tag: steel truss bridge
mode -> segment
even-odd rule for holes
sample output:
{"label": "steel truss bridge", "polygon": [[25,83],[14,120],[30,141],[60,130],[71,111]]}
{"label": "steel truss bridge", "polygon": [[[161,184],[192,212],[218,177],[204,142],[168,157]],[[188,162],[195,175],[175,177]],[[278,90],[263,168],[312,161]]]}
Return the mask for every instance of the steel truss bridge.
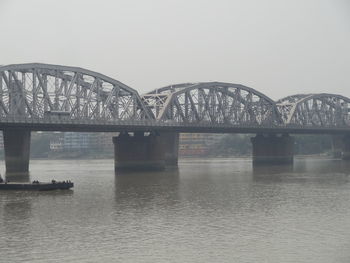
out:
{"label": "steel truss bridge", "polygon": [[118,81],[102,74],[81,68],[46,64],[32,63],[0,66],[0,129],[15,128],[23,128],[31,130],[78,131],[164,131],[168,130],[182,132],[230,132],[255,133],[259,132],[298,133],[339,133],[350,132],[350,99],[341,95],[324,93],[320,94],[299,94],[286,97],[276,101],[256,90],[239,84],[216,82],[178,84],[156,89],[140,96],[137,91]]}

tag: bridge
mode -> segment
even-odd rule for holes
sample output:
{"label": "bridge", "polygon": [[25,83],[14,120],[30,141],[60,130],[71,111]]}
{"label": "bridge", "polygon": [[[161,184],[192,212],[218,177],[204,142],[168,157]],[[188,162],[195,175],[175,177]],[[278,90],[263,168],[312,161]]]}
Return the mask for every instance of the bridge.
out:
{"label": "bridge", "polygon": [[337,140],[344,159],[349,159],[350,153],[350,99],[341,95],[327,93],[317,94],[296,94],[275,101],[257,90],[238,84],[218,82],[190,83],[177,84],[155,89],[145,94],[141,95],[134,89],[108,76],[82,68],[35,63],[0,66],[0,128],[3,132],[4,137],[6,172],[27,172],[29,167],[30,131],[61,131],[120,132],[119,136],[112,139],[115,145],[115,168],[137,167],[162,168],[166,165],[177,165],[178,137],[179,132],[230,133],[249,133],[258,134],[252,139],[253,149],[253,162],[258,163],[289,163],[293,161],[293,138],[289,134],[332,134]]}

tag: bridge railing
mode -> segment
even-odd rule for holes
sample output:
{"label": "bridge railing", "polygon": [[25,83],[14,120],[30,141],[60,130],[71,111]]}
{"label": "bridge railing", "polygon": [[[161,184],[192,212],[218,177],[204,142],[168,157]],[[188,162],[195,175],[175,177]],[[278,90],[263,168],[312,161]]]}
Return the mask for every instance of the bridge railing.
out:
{"label": "bridge railing", "polygon": [[[0,116],[0,123],[49,123],[65,125],[68,124],[95,124],[99,125],[108,124],[128,124],[132,125],[137,124],[145,124],[159,126],[197,126],[201,127],[203,126],[220,127],[224,126],[231,127],[241,126],[250,127],[311,127],[320,127],[319,125],[310,125],[312,124],[303,125],[291,123],[287,124],[266,123],[262,124],[257,124],[249,122],[241,123],[237,124],[215,123],[209,121],[193,122],[179,122],[171,120],[158,120],[148,119],[136,120],[132,119],[120,120],[98,119],[94,119],[82,118],[76,119],[72,118],[64,121],[59,120],[48,117],[41,118],[37,117],[32,117],[17,115],[10,115],[6,116]],[[342,124],[326,124],[322,127],[350,127],[350,125]]]}

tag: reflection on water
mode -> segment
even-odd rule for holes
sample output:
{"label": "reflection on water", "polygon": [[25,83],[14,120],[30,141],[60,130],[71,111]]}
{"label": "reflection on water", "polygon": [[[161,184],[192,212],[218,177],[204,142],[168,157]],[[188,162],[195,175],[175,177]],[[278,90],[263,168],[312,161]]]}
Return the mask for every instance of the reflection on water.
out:
{"label": "reflection on water", "polygon": [[253,167],[253,179],[257,181],[276,183],[280,182],[287,183],[321,183],[342,184],[349,181],[350,167],[350,163],[339,160],[314,159],[307,162],[306,161],[296,160],[294,165],[256,166]]}
{"label": "reflection on water", "polygon": [[113,160],[79,161],[32,161],[31,176],[32,180],[48,181],[54,178],[58,180],[74,180],[75,186],[74,191],[32,192],[0,192],[0,262],[47,262],[51,260],[70,262],[350,262],[350,228],[350,186],[349,181],[350,163],[335,160],[317,159],[296,159],[294,166],[252,167],[250,159],[218,159],[214,160],[188,160],[180,162],[179,169],[150,173],[113,173]]}
{"label": "reflection on water", "polygon": [[138,201],[134,204],[140,207],[154,206],[160,196],[162,201],[169,202],[163,205],[169,205],[177,199],[179,183],[179,170],[177,169],[165,170],[167,171],[149,172],[142,173],[136,172],[130,172],[118,173],[115,177],[115,191],[116,205],[122,208],[123,204],[128,207],[135,201]]}
{"label": "reflection on water", "polygon": [[282,181],[283,178],[288,174],[292,174],[294,170],[294,166],[289,164],[285,165],[276,165],[270,166],[264,165],[258,166],[260,165],[254,165],[253,168],[253,179],[256,181],[269,182],[267,181],[275,182]]}

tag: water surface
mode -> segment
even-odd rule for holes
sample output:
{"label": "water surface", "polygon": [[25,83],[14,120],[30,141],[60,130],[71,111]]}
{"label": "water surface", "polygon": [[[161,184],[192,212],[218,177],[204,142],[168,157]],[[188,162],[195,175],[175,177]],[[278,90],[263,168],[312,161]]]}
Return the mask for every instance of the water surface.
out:
{"label": "water surface", "polygon": [[113,160],[76,160],[62,161],[32,160],[30,179],[45,181],[53,179],[60,180],[71,179],[75,184],[74,191],[34,192],[0,192],[0,262],[283,262],[350,262],[350,164],[337,160],[315,159],[297,159],[293,167],[271,167],[253,168],[249,159],[216,159],[210,160],[185,160],[180,162],[179,169],[155,173],[113,174]]}

